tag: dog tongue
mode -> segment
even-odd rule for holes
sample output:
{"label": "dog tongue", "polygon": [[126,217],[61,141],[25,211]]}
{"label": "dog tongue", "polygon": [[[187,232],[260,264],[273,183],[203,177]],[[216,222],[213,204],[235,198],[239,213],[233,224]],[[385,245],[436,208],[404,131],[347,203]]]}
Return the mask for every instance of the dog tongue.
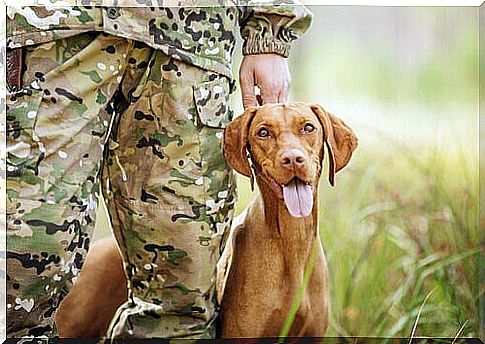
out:
{"label": "dog tongue", "polygon": [[293,178],[290,183],[283,188],[283,193],[284,201],[288,210],[293,217],[304,217],[309,216],[311,212],[313,207],[313,199],[312,190],[311,186],[303,182],[298,178]]}

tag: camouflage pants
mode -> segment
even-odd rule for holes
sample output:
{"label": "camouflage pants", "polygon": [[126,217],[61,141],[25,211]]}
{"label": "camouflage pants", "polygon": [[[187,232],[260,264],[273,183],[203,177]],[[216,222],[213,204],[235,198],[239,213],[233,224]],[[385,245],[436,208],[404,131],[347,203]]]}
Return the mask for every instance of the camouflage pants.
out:
{"label": "camouflage pants", "polygon": [[214,336],[214,321],[217,313],[215,297],[215,265],[220,253],[221,237],[232,218],[235,194],[235,179],[220,153],[223,127],[230,121],[232,113],[228,106],[229,80],[224,76],[195,67],[134,41],[103,34],[88,33],[27,48],[22,90],[7,97],[7,337],[55,336],[54,315],[60,301],[65,296],[80,270],[92,236],[100,181],[107,202],[114,231],[123,256],[130,289],[129,298],[116,314],[108,333],[110,338],[209,338]]}

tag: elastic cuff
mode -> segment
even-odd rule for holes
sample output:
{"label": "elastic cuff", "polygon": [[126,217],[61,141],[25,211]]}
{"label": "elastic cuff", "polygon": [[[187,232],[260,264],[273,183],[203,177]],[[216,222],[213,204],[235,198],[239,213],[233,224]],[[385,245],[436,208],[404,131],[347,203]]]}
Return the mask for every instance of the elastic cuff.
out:
{"label": "elastic cuff", "polygon": [[274,37],[262,38],[257,36],[253,36],[246,39],[243,45],[243,55],[260,54],[271,53],[275,53],[284,57],[288,57],[290,49],[291,44],[290,43],[275,39]]}

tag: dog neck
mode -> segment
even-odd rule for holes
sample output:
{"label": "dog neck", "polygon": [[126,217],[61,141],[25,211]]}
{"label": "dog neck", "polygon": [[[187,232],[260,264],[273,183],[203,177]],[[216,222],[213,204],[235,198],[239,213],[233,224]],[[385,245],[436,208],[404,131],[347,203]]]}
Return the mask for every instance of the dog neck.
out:
{"label": "dog neck", "polygon": [[312,212],[310,216],[297,218],[290,215],[283,200],[277,197],[267,183],[260,178],[256,179],[259,188],[261,201],[262,202],[261,209],[266,226],[263,226],[267,232],[265,235],[276,239],[280,239],[291,247],[298,247],[299,250],[305,246],[310,247],[314,240],[319,237],[318,228],[318,220],[317,191],[314,192],[314,204]]}

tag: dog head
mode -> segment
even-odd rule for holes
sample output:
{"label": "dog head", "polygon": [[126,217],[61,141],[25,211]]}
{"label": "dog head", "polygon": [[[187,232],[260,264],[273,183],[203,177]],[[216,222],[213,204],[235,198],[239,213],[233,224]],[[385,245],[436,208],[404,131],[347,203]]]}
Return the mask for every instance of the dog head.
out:
{"label": "dog head", "polygon": [[280,200],[284,201],[288,210],[293,217],[304,217],[310,215],[313,207],[313,201],[321,172],[325,148],[326,146],[329,157],[329,182],[333,187],[335,174],[348,164],[353,152],[357,146],[357,138],[351,129],[340,119],[324,110],[321,106],[313,104],[295,103],[288,104],[269,104],[259,107],[250,107],[227,126],[224,136],[224,152],[227,163],[238,172],[250,178],[253,186],[253,173],[248,158],[248,152],[251,158],[256,176],[266,183]]}

